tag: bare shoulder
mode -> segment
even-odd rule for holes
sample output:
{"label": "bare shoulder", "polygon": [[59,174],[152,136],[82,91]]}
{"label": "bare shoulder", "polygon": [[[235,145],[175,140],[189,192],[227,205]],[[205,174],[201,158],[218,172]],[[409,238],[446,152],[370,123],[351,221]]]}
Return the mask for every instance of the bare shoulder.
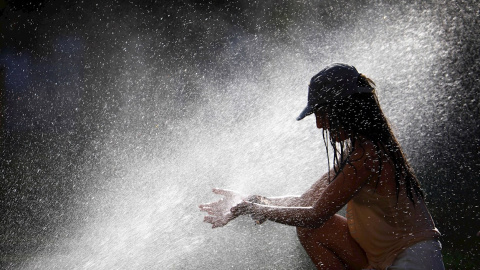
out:
{"label": "bare shoulder", "polygon": [[382,165],[380,160],[379,155],[381,155],[381,150],[379,146],[373,142],[368,140],[357,141],[354,150],[349,158],[350,160],[350,164],[356,175],[362,179],[368,179],[376,181],[378,176],[378,173]]}

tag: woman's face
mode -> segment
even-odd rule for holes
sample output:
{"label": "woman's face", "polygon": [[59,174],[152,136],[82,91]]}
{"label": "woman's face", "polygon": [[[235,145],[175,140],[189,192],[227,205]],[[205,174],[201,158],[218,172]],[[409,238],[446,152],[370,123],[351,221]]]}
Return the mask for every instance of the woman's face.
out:
{"label": "woman's face", "polygon": [[328,116],[327,112],[317,111],[313,114],[315,114],[316,121],[316,125],[318,129],[324,129],[330,131],[330,134],[334,140],[334,141],[339,142],[340,142],[347,139],[348,137],[347,133],[342,129],[340,129],[337,134],[337,132],[332,132],[329,120],[328,121]]}
{"label": "woman's face", "polygon": [[317,111],[313,114],[315,114],[316,121],[316,125],[318,129],[324,129],[329,130],[330,126],[329,127],[328,116],[326,112],[324,112]]}

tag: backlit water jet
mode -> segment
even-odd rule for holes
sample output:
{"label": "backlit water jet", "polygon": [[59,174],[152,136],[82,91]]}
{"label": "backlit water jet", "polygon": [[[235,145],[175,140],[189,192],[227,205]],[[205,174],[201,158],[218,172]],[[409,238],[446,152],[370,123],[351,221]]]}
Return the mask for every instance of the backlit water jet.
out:
{"label": "backlit water jet", "polygon": [[[335,21],[321,23],[315,20],[313,5],[298,5],[291,23],[284,25],[282,35],[289,40],[275,39],[275,31],[266,36],[232,28],[230,44],[212,51],[211,57],[196,64],[178,63],[178,68],[164,68],[162,47],[153,42],[156,32],[154,28],[142,28],[153,15],[142,21],[137,18],[138,32],[131,35],[132,28],[119,23],[97,31],[105,36],[110,29],[117,37],[112,54],[103,55],[93,47],[85,52],[100,56],[97,65],[105,63],[111,68],[98,75],[100,82],[98,91],[107,92],[105,100],[92,100],[98,111],[105,113],[108,125],[98,127],[102,135],[90,141],[84,153],[86,162],[79,162],[76,200],[70,213],[74,222],[67,223],[66,228],[55,228],[57,237],[44,242],[32,255],[22,259],[16,264],[22,269],[310,269],[312,265],[296,238],[294,228],[268,222],[256,227],[250,219],[242,217],[223,228],[213,230],[205,222],[196,205],[216,199],[210,188],[219,187],[266,195],[299,194],[327,170],[327,161],[323,149],[321,136],[312,121],[295,122],[295,118],[306,102],[308,79],[321,68],[333,62],[345,62],[353,65],[376,82],[380,101],[408,155],[419,160],[423,148],[430,146],[429,134],[441,120],[436,110],[448,110],[448,97],[445,88],[456,87],[454,80],[434,78],[446,70],[443,65],[448,59],[451,46],[444,36],[442,10],[423,9],[418,5],[396,5],[378,4],[370,6],[346,7],[346,11],[355,11],[354,15],[343,14],[336,3],[331,10],[339,14]],[[82,46],[67,39],[66,46]],[[95,156],[96,164],[88,162],[89,154]],[[137,9],[127,15],[136,19]],[[185,20],[185,28],[195,23]],[[421,142],[422,146],[411,145],[412,141]],[[351,22],[342,22],[342,18],[355,19]],[[200,49],[193,43],[191,50]],[[109,19],[121,23],[121,18]],[[112,79],[102,81],[102,75]]]}

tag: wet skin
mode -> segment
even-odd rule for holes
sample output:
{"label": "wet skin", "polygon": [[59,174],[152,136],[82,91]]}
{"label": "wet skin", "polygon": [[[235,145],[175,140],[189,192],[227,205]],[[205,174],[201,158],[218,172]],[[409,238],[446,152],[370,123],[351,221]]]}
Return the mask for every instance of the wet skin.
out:
{"label": "wet skin", "polygon": [[[314,112],[316,123],[317,128],[320,129],[325,129],[330,131],[330,124],[328,118],[328,114],[326,113],[320,113],[319,111],[315,111],[317,112]],[[332,132],[331,135],[334,140],[334,141],[339,142],[346,140],[348,138],[348,134],[342,129],[341,128],[338,134],[337,135],[339,136],[335,136]]]}

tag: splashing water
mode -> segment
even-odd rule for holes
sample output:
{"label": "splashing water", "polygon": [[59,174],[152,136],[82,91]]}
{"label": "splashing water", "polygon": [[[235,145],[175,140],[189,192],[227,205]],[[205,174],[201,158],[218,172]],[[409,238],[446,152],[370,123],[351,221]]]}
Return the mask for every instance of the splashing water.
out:
{"label": "splashing water", "polygon": [[[322,27],[307,3],[297,8],[308,16],[297,18],[284,30],[292,39],[285,41],[245,32],[237,33],[230,46],[217,50],[209,65],[182,68],[176,75],[162,68],[152,56],[148,41],[154,31],[144,31],[124,42],[130,46],[123,46],[119,35],[119,57],[126,63],[114,74],[115,82],[106,82],[105,90],[116,88],[118,107],[101,142],[93,142],[91,153],[97,153],[98,164],[79,164],[82,177],[88,180],[71,214],[74,221],[60,232],[61,237],[48,242],[31,257],[20,263],[23,269],[310,269],[312,265],[296,238],[294,228],[269,222],[257,227],[248,217],[240,217],[223,228],[211,230],[196,205],[218,199],[210,190],[215,187],[227,188],[250,194],[275,195],[300,194],[328,169],[321,136],[311,119],[296,122],[295,118],[305,105],[308,80],[318,70],[333,62],[345,62],[353,65],[376,82],[379,99],[402,143],[414,138],[427,138],[418,125],[427,125],[435,113],[431,104],[445,99],[445,94],[439,91],[438,82],[431,79],[447,56],[448,41],[443,40],[440,11],[409,6],[378,4],[368,7],[346,8],[356,11],[354,22],[344,23],[333,29]],[[417,156],[414,148],[410,155]],[[105,106],[112,106],[107,99]]]}

